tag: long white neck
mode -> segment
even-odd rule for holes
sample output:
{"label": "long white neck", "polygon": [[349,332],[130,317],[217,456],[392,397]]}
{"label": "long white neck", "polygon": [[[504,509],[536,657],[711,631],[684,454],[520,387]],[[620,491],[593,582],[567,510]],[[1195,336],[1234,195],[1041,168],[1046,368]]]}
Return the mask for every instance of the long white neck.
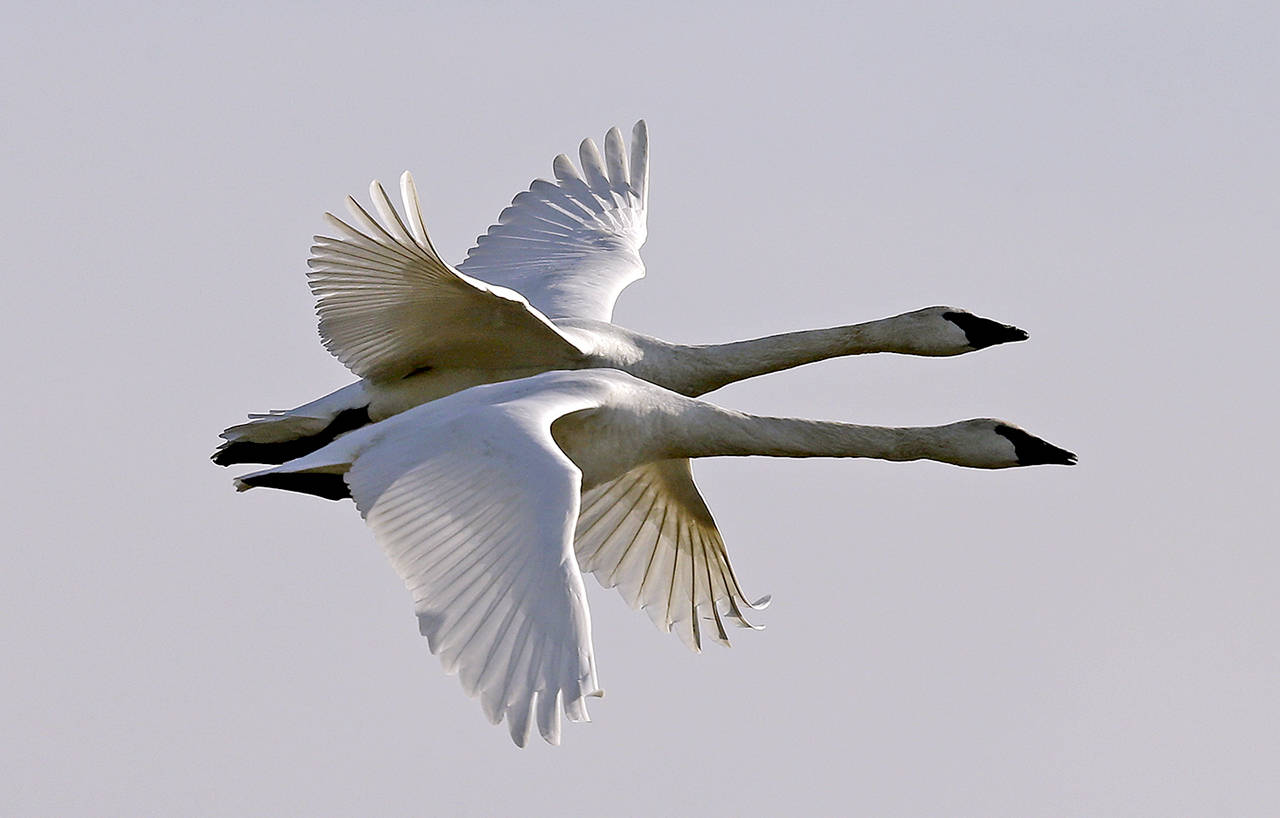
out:
{"label": "long white neck", "polygon": [[855,325],[794,332],[725,344],[685,347],[691,367],[696,373],[696,380],[688,394],[696,396],[733,382],[835,357],[890,351],[896,351],[882,321]]}
{"label": "long white neck", "polygon": [[1002,468],[1019,465],[1014,444],[992,431],[998,421],[979,419],[932,427],[882,427],[833,422],[747,415],[707,404],[699,404],[672,420],[668,433],[668,457],[748,456],[868,458],[892,461],[930,460],[975,468]]}
{"label": "long white neck", "polygon": [[[634,340],[644,353],[640,359],[623,368],[635,375],[685,395],[697,396],[737,381],[836,357],[885,352],[920,355],[954,354],[968,350],[963,332],[956,326],[920,311],[864,323],[831,328],[792,332],[749,340],[714,345],[676,345],[636,335]],[[933,340],[940,334],[946,334],[945,343],[938,344]]]}

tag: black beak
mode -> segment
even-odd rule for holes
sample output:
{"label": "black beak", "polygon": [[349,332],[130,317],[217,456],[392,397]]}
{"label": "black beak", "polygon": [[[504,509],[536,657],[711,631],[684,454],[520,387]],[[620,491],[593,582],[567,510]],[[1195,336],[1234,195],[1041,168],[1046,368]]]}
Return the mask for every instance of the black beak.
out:
{"label": "black beak", "polygon": [[1019,328],[963,312],[945,312],[943,318],[956,324],[964,332],[969,345],[976,349],[980,349],[1004,343],[1028,340],[1028,333]]}
{"label": "black beak", "polygon": [[1002,424],[995,427],[995,432],[1009,439],[1014,446],[1016,457],[1020,466],[1049,464],[1062,465],[1076,465],[1077,457],[1074,453],[1055,446],[1022,430]]}

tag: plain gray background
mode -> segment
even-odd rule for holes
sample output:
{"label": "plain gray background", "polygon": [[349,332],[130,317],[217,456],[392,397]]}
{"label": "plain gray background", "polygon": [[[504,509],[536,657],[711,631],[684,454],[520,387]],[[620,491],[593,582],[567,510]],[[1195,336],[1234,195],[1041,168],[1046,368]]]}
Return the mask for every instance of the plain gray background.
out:
{"label": "plain gray background", "polygon": [[[0,575],[0,811],[14,815],[693,815],[1058,816],[1273,815],[1280,806],[1275,441],[1280,17],[1272,3],[1106,3],[1024,4],[273,4],[176,12],[166,4],[8,5],[3,40],[4,424],[5,565]],[[900,425],[1002,416],[1081,454],[1080,466],[988,473],[930,464],[752,459],[703,462],[695,468],[749,594],[773,593],[765,629],[696,656],[589,579],[604,700],[592,704],[593,724],[566,727],[564,747],[517,750],[441,670],[417,634],[408,597],[351,506],[269,491],[234,494],[231,473],[208,463],[218,431],[250,412],[300,404],[351,379],[318,344],[303,265],[323,210],[412,168],[436,244],[453,260],[557,154],[644,116],[653,135],[649,275],[621,297],[617,322],[673,340],[704,343],[870,319],[933,304],[954,304],[1029,329],[1032,341],[943,361],[884,356],[833,361],[727,388],[710,399],[741,410]]]}

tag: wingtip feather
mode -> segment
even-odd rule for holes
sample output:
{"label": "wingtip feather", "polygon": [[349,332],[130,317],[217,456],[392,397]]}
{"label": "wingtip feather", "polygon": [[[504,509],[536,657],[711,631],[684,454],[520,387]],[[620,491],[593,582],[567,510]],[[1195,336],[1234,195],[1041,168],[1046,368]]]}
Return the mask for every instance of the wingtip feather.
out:
{"label": "wingtip feather", "polygon": [[645,120],[639,119],[633,128],[631,153],[630,172],[632,192],[637,196],[643,206],[647,201],[649,148],[648,144],[648,132]]}
{"label": "wingtip feather", "polygon": [[605,137],[605,154],[610,183],[613,188],[621,193],[629,190],[629,174],[625,146],[620,130],[616,126],[610,128]]}
{"label": "wingtip feather", "polygon": [[509,733],[516,746],[523,748],[527,742],[529,731],[529,715],[530,701],[518,701],[508,705],[506,712]]}
{"label": "wingtip feather", "polygon": [[562,182],[576,180],[581,181],[581,177],[571,159],[565,154],[559,154],[554,159],[552,164],[553,170],[553,174],[557,180]]}
{"label": "wingtip feather", "polygon": [[591,190],[598,195],[605,195],[609,189],[609,181],[605,169],[604,160],[594,140],[589,137],[580,143],[579,153],[583,172],[586,180]]}
{"label": "wingtip feather", "polygon": [[434,255],[438,256],[431,242],[422,217],[420,199],[413,176],[409,171],[405,169],[400,178],[400,183],[402,200],[411,231],[415,240],[421,248],[426,249]]}
{"label": "wingtip feather", "polygon": [[536,695],[536,716],[539,732],[543,739],[553,746],[559,746],[561,738],[561,724],[559,715],[562,702],[561,691],[557,689],[554,693],[548,690],[538,691]]}

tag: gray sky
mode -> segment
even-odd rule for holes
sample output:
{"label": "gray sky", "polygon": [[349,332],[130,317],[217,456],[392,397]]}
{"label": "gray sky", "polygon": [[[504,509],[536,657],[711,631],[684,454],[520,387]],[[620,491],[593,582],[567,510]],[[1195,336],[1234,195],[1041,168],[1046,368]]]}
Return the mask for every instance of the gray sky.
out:
{"label": "gray sky", "polygon": [[[6,554],[0,577],[0,811],[9,814],[351,815],[818,814],[993,816],[1267,815],[1280,806],[1280,658],[1275,458],[1280,13],[1269,3],[862,4],[827,7],[660,4],[272,5],[265,9],[176,11],[166,5],[10,6],[2,39],[6,348],[10,352],[3,429]],[[774,594],[765,629],[695,656],[589,579],[603,699],[588,726],[566,726],[564,746],[515,749],[426,652],[404,590],[351,506],[269,491],[235,495],[230,473],[207,462],[218,431],[250,412],[297,405],[350,380],[319,345],[303,273],[310,237],[347,194],[413,169],[437,246],[457,260],[509,200],[581,138],[647,118],[653,147],[648,277],[622,295],[616,321],[675,341],[706,342],[857,321],[945,302],[1027,328],[1032,341],[954,359],[848,358],[739,384],[709,397],[739,410],[900,425],[1002,416],[1080,454],[1080,466],[985,473],[931,464],[750,459],[703,462],[695,468],[749,594]]]}

